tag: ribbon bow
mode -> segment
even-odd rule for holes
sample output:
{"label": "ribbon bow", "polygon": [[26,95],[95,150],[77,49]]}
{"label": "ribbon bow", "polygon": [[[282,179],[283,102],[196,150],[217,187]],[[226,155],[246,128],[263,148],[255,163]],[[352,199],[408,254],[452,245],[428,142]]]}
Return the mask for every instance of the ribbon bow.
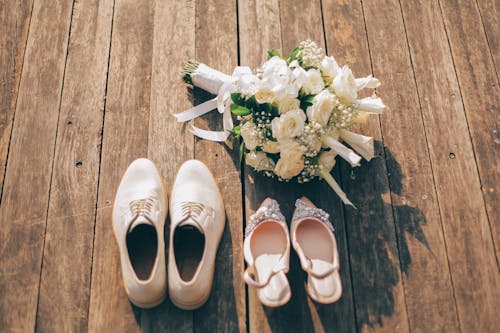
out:
{"label": "ribbon bow", "polygon": [[232,102],[230,94],[236,90],[236,81],[243,75],[251,73],[250,68],[238,66],[233,72],[232,76],[220,86],[216,97],[194,107],[180,113],[174,115],[178,122],[185,122],[194,119],[212,111],[212,110],[217,109],[221,115],[223,113],[223,131],[216,131],[204,130],[192,125],[191,132],[198,137],[211,141],[222,142],[226,141],[230,134],[230,132],[234,127],[230,110],[230,106]]}

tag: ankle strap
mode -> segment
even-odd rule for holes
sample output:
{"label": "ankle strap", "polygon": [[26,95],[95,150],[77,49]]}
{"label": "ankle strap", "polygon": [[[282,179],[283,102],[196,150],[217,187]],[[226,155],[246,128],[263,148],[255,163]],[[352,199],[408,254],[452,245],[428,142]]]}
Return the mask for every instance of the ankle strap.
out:
{"label": "ankle strap", "polygon": [[288,269],[288,267],[284,264],[280,261],[273,269],[271,273],[264,281],[260,282],[256,279],[257,275],[256,271],[255,264],[250,265],[245,271],[244,274],[244,279],[247,284],[255,288],[262,288],[268,285],[273,276],[274,276],[279,273]]}
{"label": "ankle strap", "polygon": [[334,259],[334,262],[328,270],[320,274],[317,273],[313,271],[313,262],[310,257],[306,256],[302,249],[300,247],[296,247],[295,249],[299,257],[300,262],[303,269],[305,271],[310,275],[318,279],[323,279],[330,275],[339,269],[338,265],[338,261]]}

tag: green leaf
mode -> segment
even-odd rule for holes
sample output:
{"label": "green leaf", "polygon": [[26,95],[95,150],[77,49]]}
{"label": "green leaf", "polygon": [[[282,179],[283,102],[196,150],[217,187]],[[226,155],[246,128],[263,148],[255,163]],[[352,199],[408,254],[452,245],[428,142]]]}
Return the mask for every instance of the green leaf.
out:
{"label": "green leaf", "polygon": [[279,110],[278,106],[272,105],[271,114],[273,119],[278,116],[279,116]]}
{"label": "green leaf", "polygon": [[233,102],[234,103],[241,106],[245,106],[245,100],[241,95],[241,93],[235,92],[233,93],[231,93],[231,99]]}
{"label": "green leaf", "polygon": [[232,134],[238,139],[241,137],[241,125],[239,125],[235,126],[232,130],[228,131]]}
{"label": "green leaf", "polygon": [[288,59],[288,63],[289,65],[292,61],[297,60],[297,55],[300,50],[299,46],[298,48],[297,46],[292,52],[290,55],[290,57]]}
{"label": "green leaf", "polygon": [[299,96],[300,104],[301,110],[302,108],[305,112],[307,109],[307,108],[313,104],[313,102],[315,95],[313,94],[305,95],[305,94]]}
{"label": "green leaf", "polygon": [[248,115],[252,113],[249,109],[243,106],[241,106],[237,104],[231,104],[230,109],[232,113],[238,116],[244,116]]}
{"label": "green leaf", "polygon": [[267,51],[268,57],[269,58],[273,58],[271,57],[277,56],[281,58],[282,58],[282,56],[278,51],[274,50],[269,50]]}
{"label": "green leaf", "polygon": [[244,153],[245,151],[245,144],[244,140],[241,140],[240,144],[239,155],[239,159],[240,163],[242,162]]}

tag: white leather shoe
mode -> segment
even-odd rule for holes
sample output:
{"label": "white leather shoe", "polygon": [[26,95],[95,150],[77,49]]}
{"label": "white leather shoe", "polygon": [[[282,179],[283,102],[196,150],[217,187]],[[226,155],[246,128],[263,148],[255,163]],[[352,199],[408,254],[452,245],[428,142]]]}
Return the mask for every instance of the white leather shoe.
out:
{"label": "white leather shoe", "polygon": [[164,238],[164,226],[168,208],[165,188],[158,171],[150,159],[140,158],[131,163],[122,178],[116,196],[113,208],[113,227],[115,236],[119,246],[122,271],[125,289],[131,302],[142,308],[151,308],[161,303],[165,299],[167,287]]}
{"label": "white leather shoe", "polygon": [[168,273],[169,293],[172,302],[180,308],[188,310],[196,309],[204,304],[208,298],[212,287],[216,254],[219,243],[223,233],[226,217],[222,198],[214,178],[208,168],[201,161],[191,160],[184,163],[178,172],[172,191],[170,205],[170,214],[171,218],[170,233]]}

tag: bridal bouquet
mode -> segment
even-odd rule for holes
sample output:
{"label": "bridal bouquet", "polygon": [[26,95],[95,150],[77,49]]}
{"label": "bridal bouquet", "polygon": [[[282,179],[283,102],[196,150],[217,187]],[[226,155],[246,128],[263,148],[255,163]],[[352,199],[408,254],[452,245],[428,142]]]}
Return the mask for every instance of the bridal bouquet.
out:
{"label": "bridal bouquet", "polygon": [[[324,179],[346,204],[352,204],[330,173],[339,155],[353,166],[358,166],[362,157],[368,160],[374,157],[373,138],[350,132],[351,128],[371,113],[380,114],[385,107],[381,99],[375,96],[358,99],[358,92],[364,88],[377,88],[380,82],[371,75],[363,78],[355,78],[349,66],[340,67],[333,57],[324,55],[321,49],[311,40],[299,43],[287,59],[275,51],[268,51],[269,58],[255,73],[249,67],[237,67],[230,76],[190,59],[183,68],[184,81],[216,95],[214,99],[175,115],[179,122],[189,121],[216,108],[223,114],[223,131],[207,131],[193,126],[192,132],[199,137],[215,141],[225,141],[231,133],[241,139],[240,156],[244,154],[246,163],[257,171],[281,181],[295,180],[299,183],[309,182],[317,177]],[[232,115],[236,116],[238,124],[234,126]]]}

